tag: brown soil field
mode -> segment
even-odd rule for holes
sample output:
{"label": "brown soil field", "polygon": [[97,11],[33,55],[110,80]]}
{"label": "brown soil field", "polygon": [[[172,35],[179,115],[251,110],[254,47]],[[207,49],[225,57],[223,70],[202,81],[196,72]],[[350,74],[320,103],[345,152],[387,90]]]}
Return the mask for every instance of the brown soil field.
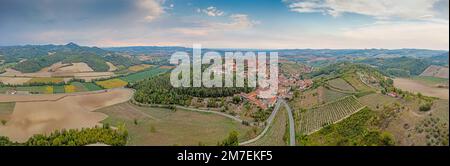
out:
{"label": "brown soil field", "polygon": [[41,71],[33,73],[23,73],[19,71],[9,68],[4,70],[7,71],[1,74],[0,75],[1,76],[19,77],[51,77],[52,73],[52,72],[45,71]]}
{"label": "brown soil field", "polygon": [[84,72],[93,72],[94,70],[85,63],[72,63],[72,64],[67,66],[56,69],[56,72],[69,72],[73,73]]}
{"label": "brown soil field", "polygon": [[[132,97],[133,91],[129,89],[114,89],[106,91],[90,92],[67,94],[45,95],[0,95],[0,102],[7,102],[13,100],[17,102],[8,122],[4,126],[0,126],[0,135],[9,137],[11,140],[21,142],[25,141],[34,134],[47,134],[56,130],[67,129],[76,129],[92,127],[100,124],[99,122],[107,118],[105,114],[91,111],[101,108],[128,101]],[[48,101],[43,100],[48,98]]]}
{"label": "brown soil field", "polygon": [[415,93],[420,93],[427,96],[437,97],[443,99],[449,99],[449,90],[440,88],[432,87],[422,84],[414,80],[402,78],[395,78],[394,81],[394,86],[403,90]]}
{"label": "brown soil field", "polygon": [[109,67],[108,71],[116,71],[117,69],[117,67],[113,64],[110,62],[106,62]]}
{"label": "brown soil field", "polygon": [[16,85],[20,85],[29,81],[32,78],[18,77],[0,77],[0,82],[4,83],[5,84]]}
{"label": "brown soil field", "polygon": [[431,76],[441,78],[449,78],[449,68],[447,67],[443,67],[439,66],[431,65],[424,71],[419,75],[422,76]]}

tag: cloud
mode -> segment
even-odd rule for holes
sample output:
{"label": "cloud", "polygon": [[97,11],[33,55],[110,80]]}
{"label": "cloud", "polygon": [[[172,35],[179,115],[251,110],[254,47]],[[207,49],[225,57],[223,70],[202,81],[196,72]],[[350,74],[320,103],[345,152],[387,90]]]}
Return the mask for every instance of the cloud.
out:
{"label": "cloud", "polygon": [[214,32],[220,32],[233,31],[249,29],[260,23],[259,21],[255,21],[250,19],[248,15],[242,14],[233,14],[228,17],[229,21],[224,22],[208,21],[193,21],[191,27],[173,28],[174,32],[186,35],[208,35]]}
{"label": "cloud", "polygon": [[[306,13],[318,12],[336,17],[341,15],[344,13],[353,13],[372,16],[378,19],[408,19],[412,20],[416,19],[437,18],[446,15],[448,20],[448,13],[442,15],[442,11],[448,10],[448,0],[282,0],[287,4],[291,11]],[[439,5],[438,7],[434,5],[439,3],[447,3],[446,6]],[[435,8],[445,8],[439,11]]]}
{"label": "cloud", "polygon": [[223,16],[224,14],[224,12],[220,10],[213,6],[211,6],[205,9],[198,9],[197,12],[201,12],[209,16],[214,16],[212,17],[219,16]]}
{"label": "cloud", "polygon": [[145,16],[145,20],[148,21],[152,21],[159,17],[163,14],[165,13],[164,7],[163,6],[163,2],[164,4],[165,0],[138,0],[137,2],[137,6],[145,11],[146,15]]}

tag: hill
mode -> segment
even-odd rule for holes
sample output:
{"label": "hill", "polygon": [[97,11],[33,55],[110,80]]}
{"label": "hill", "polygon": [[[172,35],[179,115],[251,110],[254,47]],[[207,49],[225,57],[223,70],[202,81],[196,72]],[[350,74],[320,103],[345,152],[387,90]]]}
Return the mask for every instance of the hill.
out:
{"label": "hill", "polygon": [[128,66],[141,63],[136,59],[122,56],[113,52],[107,51],[97,47],[90,47],[80,46],[74,43],[69,43],[65,45],[37,45],[15,46],[0,47],[0,56],[1,54],[0,60],[3,60],[5,64],[12,63],[18,63],[12,66],[12,68],[21,72],[27,73],[36,72],[57,62],[72,63],[82,62],[86,63],[95,71],[101,72],[108,71],[109,67],[105,62],[110,62],[117,66],[121,65]]}
{"label": "hill", "polygon": [[446,67],[432,65],[430,66],[419,75],[422,76],[430,76],[440,78],[449,78],[449,69],[450,68]]}

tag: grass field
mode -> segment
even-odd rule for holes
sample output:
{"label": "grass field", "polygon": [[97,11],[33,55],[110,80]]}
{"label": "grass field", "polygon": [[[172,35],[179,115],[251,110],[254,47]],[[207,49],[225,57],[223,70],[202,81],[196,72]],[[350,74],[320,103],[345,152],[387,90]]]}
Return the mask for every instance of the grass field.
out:
{"label": "grass field", "polygon": [[44,78],[33,78],[26,83],[60,83],[64,81],[63,78],[55,78],[51,77],[48,77]]}
{"label": "grass field", "polygon": [[154,68],[140,72],[132,74],[129,75],[121,78],[123,80],[132,83],[138,82],[143,80],[149,78],[156,76],[162,73],[164,73],[170,70],[170,69],[157,68]]}
{"label": "grass field", "polygon": [[129,83],[120,79],[116,78],[117,79],[113,79],[102,81],[96,81],[95,83],[100,86],[106,89],[110,89],[114,88],[123,87],[127,85]]}
{"label": "grass field", "polygon": [[15,102],[4,102],[6,103],[0,102],[0,115],[7,115],[12,113],[14,109],[15,105]]}
{"label": "grass field", "polygon": [[248,139],[246,133],[250,131],[251,127],[245,126],[228,118],[209,113],[203,113],[181,110],[172,111],[167,109],[155,108],[139,107],[129,103],[120,104],[96,110],[96,112],[101,112],[107,114],[108,118],[102,122],[115,126],[124,124],[129,133],[129,138],[128,145],[197,145],[200,143],[206,145],[214,145],[226,138],[232,130],[239,132],[239,140],[244,141]]}
{"label": "grass field", "polygon": [[319,104],[319,96],[317,92],[317,89],[311,89],[301,93],[301,95],[293,99],[289,104],[294,108],[309,108],[314,106],[315,105]]}
{"label": "grass field", "polygon": [[249,144],[249,146],[287,146],[286,142],[284,138],[287,133],[288,135],[288,130],[287,132],[288,126],[287,127],[288,123],[287,117],[288,119],[287,113],[285,109],[285,107],[282,107],[277,114],[271,125],[269,129],[264,136],[257,141],[253,143]]}
{"label": "grass field", "polygon": [[336,78],[338,79],[335,79],[328,81],[328,84],[331,86],[340,90],[353,92],[356,90],[353,87],[344,80],[340,78]]}
{"label": "grass field", "polygon": [[136,72],[144,70],[148,68],[152,67],[152,65],[144,64],[140,64],[142,65],[138,65],[130,66],[128,69],[129,71]]}
{"label": "grass field", "polygon": [[343,93],[328,89],[328,88],[323,87],[319,87],[317,91],[317,92],[319,96],[320,104],[324,104],[328,102],[334,101],[346,96],[348,96],[348,94]]}
{"label": "grass field", "polygon": [[400,100],[386,95],[378,94],[371,94],[362,97],[358,99],[360,102],[367,106],[372,110],[378,110],[383,109],[384,106],[387,106],[399,101]]}
{"label": "grass field", "polygon": [[78,92],[84,92],[89,90],[85,87],[83,83],[79,82],[72,82],[71,85],[75,87],[75,91]]}
{"label": "grass field", "polygon": [[411,79],[430,86],[434,86],[438,84],[448,84],[449,82],[449,80],[444,78],[440,78],[428,76],[415,76],[417,77],[412,77]]}
{"label": "grass field", "polygon": [[359,77],[360,76],[358,76],[354,74],[346,74],[348,75],[344,75],[343,79],[356,89],[358,91],[368,91],[372,89],[366,85],[362,82],[361,81]]}
{"label": "grass field", "polygon": [[89,91],[94,91],[101,90],[104,88],[100,87],[94,83],[90,82],[85,82],[87,83],[82,83],[85,88]]}
{"label": "grass field", "polygon": [[53,86],[53,93],[65,93],[65,89],[63,85],[59,86]]}
{"label": "grass field", "polygon": [[19,91],[29,91],[31,93],[39,93],[43,94],[48,92],[47,87],[48,86],[27,86],[25,87],[16,87],[16,90]]}

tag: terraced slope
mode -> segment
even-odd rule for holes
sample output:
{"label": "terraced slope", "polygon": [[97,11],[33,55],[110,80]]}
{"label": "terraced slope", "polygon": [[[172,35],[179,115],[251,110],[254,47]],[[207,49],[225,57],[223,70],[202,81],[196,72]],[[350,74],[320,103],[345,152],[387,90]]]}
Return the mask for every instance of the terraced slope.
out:
{"label": "terraced slope", "polygon": [[365,106],[358,101],[355,96],[348,96],[343,98],[336,101],[325,104],[311,109],[301,113],[300,118],[299,128],[301,134],[307,134],[307,135],[319,130],[327,125],[335,123],[341,120],[346,118],[364,108]]}

